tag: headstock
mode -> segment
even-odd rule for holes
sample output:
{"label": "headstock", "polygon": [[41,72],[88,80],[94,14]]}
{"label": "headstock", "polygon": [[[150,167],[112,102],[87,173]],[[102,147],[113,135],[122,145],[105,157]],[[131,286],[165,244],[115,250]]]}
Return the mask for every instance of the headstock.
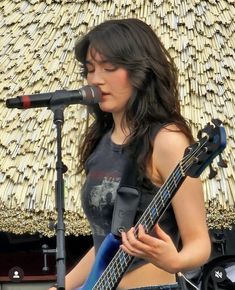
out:
{"label": "headstock", "polygon": [[[211,163],[215,157],[221,153],[225,149],[226,145],[226,133],[221,121],[217,119],[213,119],[212,124],[208,123],[203,129],[198,132],[198,141],[187,148],[184,159],[185,166],[187,167],[185,170],[187,175],[193,177],[198,177],[209,164],[211,170],[209,178],[213,178],[216,174],[216,171],[212,167]],[[227,167],[226,163],[221,156],[219,160],[218,165],[223,167]]]}

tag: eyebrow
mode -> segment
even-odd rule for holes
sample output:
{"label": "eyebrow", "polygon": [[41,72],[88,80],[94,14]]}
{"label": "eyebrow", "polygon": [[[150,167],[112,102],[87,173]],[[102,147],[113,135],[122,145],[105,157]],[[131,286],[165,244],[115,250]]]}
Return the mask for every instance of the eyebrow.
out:
{"label": "eyebrow", "polygon": [[[107,60],[104,60],[96,61],[95,59],[95,62],[99,63],[97,64],[101,64],[112,63]],[[85,64],[89,64],[93,65],[93,62],[90,60],[86,59],[85,62]]]}

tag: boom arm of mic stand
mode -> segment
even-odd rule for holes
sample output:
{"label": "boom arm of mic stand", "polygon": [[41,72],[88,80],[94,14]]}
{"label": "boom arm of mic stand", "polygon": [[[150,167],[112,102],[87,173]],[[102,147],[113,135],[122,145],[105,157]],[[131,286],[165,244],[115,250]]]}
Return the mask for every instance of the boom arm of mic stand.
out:
{"label": "boom arm of mic stand", "polygon": [[64,184],[63,173],[67,172],[67,167],[63,164],[62,159],[62,126],[64,122],[64,111],[65,105],[59,105],[57,106],[51,106],[50,108],[54,114],[54,124],[56,125],[57,135],[56,140],[57,138],[57,158],[56,165],[57,179],[55,183],[56,207],[57,213],[56,236],[56,263],[57,285],[57,289],[61,290],[65,290],[65,276],[66,272],[65,253],[65,236],[64,213]]}

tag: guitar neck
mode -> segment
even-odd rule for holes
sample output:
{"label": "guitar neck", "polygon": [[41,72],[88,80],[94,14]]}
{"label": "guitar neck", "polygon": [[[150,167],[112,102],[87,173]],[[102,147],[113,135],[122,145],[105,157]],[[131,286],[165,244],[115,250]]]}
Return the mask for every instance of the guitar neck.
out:
{"label": "guitar neck", "polygon": [[[160,218],[170,203],[171,200],[185,178],[184,170],[183,168],[184,164],[183,159],[177,166],[165,182],[161,187],[148,206],[135,226],[134,233],[136,237],[138,233],[138,227],[140,224],[144,226],[146,233],[150,232],[156,223]],[[112,290],[116,288],[124,274],[134,258],[125,252],[121,249],[119,249],[93,288],[93,290]]]}
{"label": "guitar neck", "polygon": [[147,233],[150,232],[156,223],[161,217],[169,205],[173,197],[186,177],[182,166],[182,160],[176,167],[174,170],[164,183],[160,188],[138,221],[135,226],[135,231],[137,235],[138,231],[138,226],[141,224],[144,228]]}

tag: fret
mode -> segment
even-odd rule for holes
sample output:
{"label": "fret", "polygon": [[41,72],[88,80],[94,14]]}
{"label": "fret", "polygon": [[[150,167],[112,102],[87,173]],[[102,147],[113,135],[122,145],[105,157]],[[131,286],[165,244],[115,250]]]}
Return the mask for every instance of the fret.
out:
{"label": "fret", "polygon": [[154,217],[158,216],[159,211],[158,206],[156,202],[158,200],[154,200],[153,205],[151,208],[151,213],[152,213],[151,217],[153,217],[154,215]]}
{"label": "fret", "polygon": [[149,231],[150,227],[154,224],[156,220],[157,212],[156,207],[154,207],[148,206],[140,219],[136,225],[136,232],[140,223],[141,224],[142,224],[147,232]]}
{"label": "fret", "polygon": [[183,164],[182,163],[184,162],[180,161],[179,165],[180,171],[182,176],[185,176],[185,173],[183,168]]}
{"label": "fret", "polygon": [[151,216],[150,220],[151,218],[151,224],[154,224],[156,221],[156,219],[159,214],[159,212],[158,205],[154,202],[152,207],[150,207]]}
{"label": "fret", "polygon": [[174,171],[173,174],[173,182],[176,189],[178,185],[177,181],[176,177],[177,178],[175,175]]}
{"label": "fret", "polygon": [[156,207],[152,207],[154,208],[149,208],[149,216],[151,224],[151,225],[155,223],[155,219],[157,215],[157,211]]}
{"label": "fret", "polygon": [[[160,191],[162,202],[163,200],[163,205],[165,204],[165,200],[166,201],[169,199],[170,195],[170,193],[167,187],[167,183],[164,188]],[[162,191],[162,195],[161,193]]]}

